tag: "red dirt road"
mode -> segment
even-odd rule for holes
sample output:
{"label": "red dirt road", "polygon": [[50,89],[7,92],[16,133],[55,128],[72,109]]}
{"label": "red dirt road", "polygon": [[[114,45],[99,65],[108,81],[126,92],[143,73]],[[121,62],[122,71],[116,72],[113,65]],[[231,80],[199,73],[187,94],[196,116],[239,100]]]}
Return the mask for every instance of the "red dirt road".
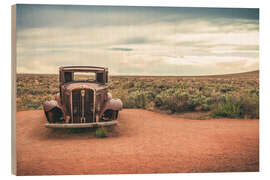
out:
{"label": "red dirt road", "polygon": [[248,171],[259,171],[259,120],[233,120],[229,119],[207,120],[188,120],[138,109],[126,109],[120,112],[119,124],[107,138],[101,139],[95,138],[93,130],[85,130],[81,132],[74,132],[64,129],[53,130],[44,127],[45,117],[42,111],[27,111],[17,112],[17,175],[86,174],[145,173],[169,173],[192,172],[215,172]]}

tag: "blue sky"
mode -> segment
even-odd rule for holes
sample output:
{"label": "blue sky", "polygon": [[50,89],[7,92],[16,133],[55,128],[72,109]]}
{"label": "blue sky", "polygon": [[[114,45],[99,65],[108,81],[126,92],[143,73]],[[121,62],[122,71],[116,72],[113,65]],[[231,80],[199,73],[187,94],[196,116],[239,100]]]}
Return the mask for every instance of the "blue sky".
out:
{"label": "blue sky", "polygon": [[90,6],[36,5],[17,5],[17,72],[22,73],[58,73],[58,66],[65,65],[85,65],[104,66],[108,67],[112,75],[201,75],[234,73],[258,70],[259,66],[259,9],[221,8],[194,8],[172,7],[144,7]]}

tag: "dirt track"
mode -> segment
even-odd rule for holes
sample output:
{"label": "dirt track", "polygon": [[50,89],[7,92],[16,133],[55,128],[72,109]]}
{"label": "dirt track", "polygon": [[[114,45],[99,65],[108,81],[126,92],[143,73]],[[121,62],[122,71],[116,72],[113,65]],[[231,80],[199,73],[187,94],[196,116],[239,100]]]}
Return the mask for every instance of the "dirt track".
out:
{"label": "dirt track", "polygon": [[182,119],[143,110],[132,109],[127,109],[120,112],[119,126],[115,128],[108,138],[102,139],[95,138],[93,131],[72,132],[67,130],[56,130],[44,128],[45,118],[43,111],[27,111],[17,112],[17,169],[18,175],[73,174],[102,174],[107,173],[111,174],[120,173],[165,173],[188,172],[219,172],[242,171],[259,171],[259,120],[232,120],[228,119],[208,120],[190,120]]}

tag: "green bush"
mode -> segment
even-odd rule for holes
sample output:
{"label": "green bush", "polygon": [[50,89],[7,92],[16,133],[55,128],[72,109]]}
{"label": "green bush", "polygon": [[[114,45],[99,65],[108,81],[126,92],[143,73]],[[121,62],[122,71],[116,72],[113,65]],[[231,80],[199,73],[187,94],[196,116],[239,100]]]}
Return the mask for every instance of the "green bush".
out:
{"label": "green bush", "polygon": [[259,118],[259,96],[256,94],[252,94],[254,95],[243,97],[245,98],[242,98],[243,109],[242,110],[243,118]]}
{"label": "green bush", "polygon": [[212,116],[215,117],[220,117],[239,118],[259,118],[259,97],[256,95],[252,96],[236,97],[230,97],[232,96],[227,97],[222,101],[216,105],[212,111]]}
{"label": "green bush", "polygon": [[212,115],[215,117],[223,117],[238,118],[242,117],[242,113],[241,111],[242,105],[240,101],[231,97],[227,97],[225,100],[217,104],[217,105],[213,111],[212,110]]}
{"label": "green bush", "polygon": [[146,108],[147,104],[154,99],[154,94],[150,92],[146,91],[134,91],[129,94],[121,97],[121,99],[123,102],[124,109],[125,108]]}
{"label": "green bush", "polygon": [[107,137],[107,132],[103,127],[99,127],[98,129],[97,127],[95,134],[96,132],[96,137],[100,138],[104,138]]}

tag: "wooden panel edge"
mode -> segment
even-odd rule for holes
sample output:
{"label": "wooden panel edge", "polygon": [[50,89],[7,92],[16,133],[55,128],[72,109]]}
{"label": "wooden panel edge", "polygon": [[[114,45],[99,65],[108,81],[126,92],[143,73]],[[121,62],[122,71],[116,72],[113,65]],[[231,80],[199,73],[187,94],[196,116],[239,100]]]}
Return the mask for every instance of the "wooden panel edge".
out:
{"label": "wooden panel edge", "polygon": [[11,6],[11,173],[15,175],[17,174],[17,165],[16,146],[16,63],[16,52],[17,54],[16,47],[16,4]]}

